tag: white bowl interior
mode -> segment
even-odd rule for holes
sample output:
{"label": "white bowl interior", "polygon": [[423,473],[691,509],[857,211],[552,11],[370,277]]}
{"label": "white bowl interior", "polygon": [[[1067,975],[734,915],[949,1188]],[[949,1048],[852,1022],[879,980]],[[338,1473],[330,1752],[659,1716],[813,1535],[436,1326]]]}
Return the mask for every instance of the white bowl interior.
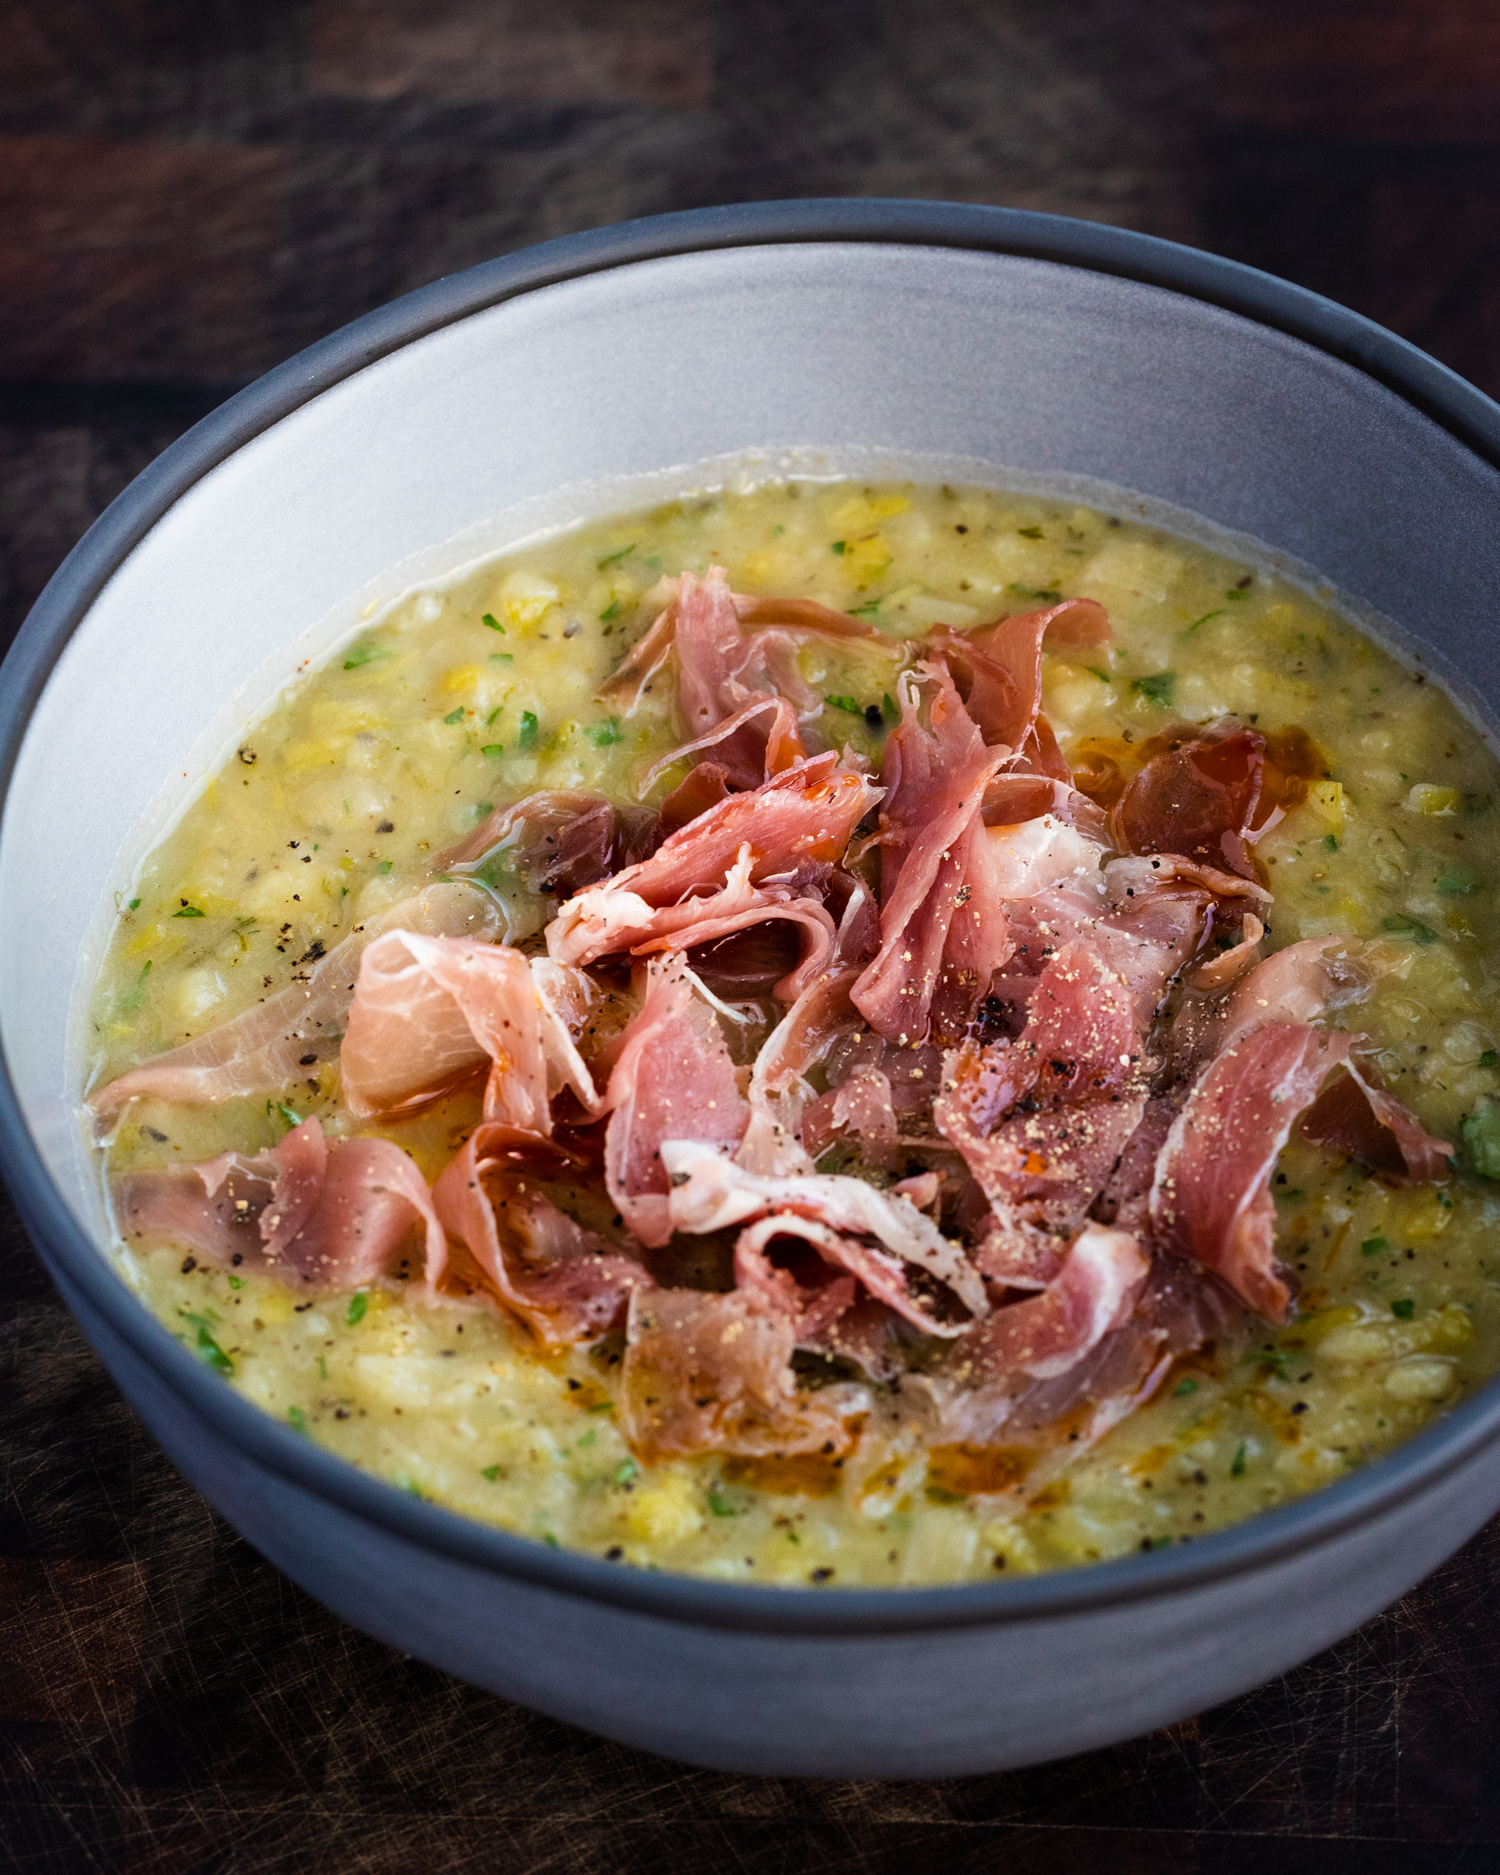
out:
{"label": "white bowl interior", "polygon": [[736,248],[632,264],[535,291],[458,321],[362,369],[266,430],[188,490],[111,577],[59,660],[25,736],[0,829],[0,1036],[27,1120],[53,1178],[80,1220],[98,1236],[103,1220],[76,1108],[86,1045],[81,1011],[106,941],[116,893],[242,727],[301,669],[395,593],[550,525],[630,505],[668,487],[702,485],[706,459],[733,458],[741,473],[770,472],[785,451],[801,472],[948,464],[998,485],[1080,479],[1142,494],[1154,519],[1180,509],[1314,567],[1357,607],[1429,646],[1474,715],[1489,672],[1492,596],[1500,587],[1500,475],[1391,391],[1303,342],[1170,291],[1052,263],[950,249],[835,243]]}

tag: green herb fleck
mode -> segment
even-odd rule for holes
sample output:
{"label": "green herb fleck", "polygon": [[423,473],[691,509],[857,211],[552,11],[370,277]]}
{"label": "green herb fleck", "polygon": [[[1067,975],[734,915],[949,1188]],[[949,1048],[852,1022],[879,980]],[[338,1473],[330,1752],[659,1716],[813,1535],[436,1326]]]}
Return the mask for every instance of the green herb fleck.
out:
{"label": "green herb fleck", "polygon": [[874,618],[878,616],[882,602],[879,598],[850,608],[848,615],[853,617],[864,618]]}
{"label": "green herb fleck", "polygon": [[1199,1390],[1199,1382],[1191,1378],[1185,1378],[1179,1382],[1173,1391],[1173,1397],[1180,1398],[1186,1397]]}
{"label": "green herb fleck", "polygon": [[236,1290],[242,1289],[245,1285],[245,1280],[231,1274],[227,1279],[230,1288]]}
{"label": "green herb fleck", "polygon": [[1095,667],[1083,667],[1088,673],[1093,675],[1100,681],[1107,684],[1112,681],[1110,674]]}
{"label": "green herb fleck", "polygon": [[1234,602],[1243,601],[1250,596],[1247,590],[1236,587],[1225,591],[1224,596],[1226,600]]}
{"label": "green herb fleck", "polygon": [[614,1402],[609,1399],[591,1404],[586,1410],[592,1414],[611,1413],[614,1409]]}
{"label": "green herb fleck", "polygon": [[502,635],[506,635],[505,629],[492,613],[487,612],[482,615],[482,622],[485,626]]}
{"label": "green herb fleck", "polygon": [[1404,937],[1419,945],[1425,945],[1433,941],[1437,934],[1427,925],[1420,920],[1408,915],[1389,915],[1381,920],[1382,930]]}
{"label": "green herb fleck", "polygon": [[600,748],[620,742],[623,737],[618,716],[612,716],[606,723],[590,727],[585,732],[589,741]]}
{"label": "green herb fleck", "polygon": [[280,1113],[290,1129],[295,1129],[303,1123],[303,1117],[287,1104],[280,1101],[274,1102],[276,1111]]}
{"label": "green herb fleck", "polygon": [[185,903],[173,916],[177,918],[203,918],[206,914],[200,909]]}
{"label": "green herb fleck", "polygon": [[503,662],[513,662],[514,658],[513,654],[505,653],[490,654],[488,661]]}
{"label": "green herb fleck", "polygon": [[329,1377],[327,1369],[326,1358],[321,1352],[317,1357],[317,1364],[319,1368],[320,1378],[326,1383]]}
{"label": "green herb fleck", "polygon": [[502,1466],[497,1463],[482,1468],[481,1475],[491,1482],[496,1481],[502,1473]]}
{"label": "green herb fleck", "polygon": [[141,897],[136,897],[129,901],[128,910],[133,912],[139,908],[142,902]]}
{"label": "green herb fleck", "polygon": [[1133,680],[1132,689],[1160,707],[1172,706],[1176,677],[1175,671],[1166,671]]}
{"label": "green herb fleck", "polygon": [[632,1484],[639,1473],[639,1467],[632,1458],[626,1458],[620,1465],[614,1475],[615,1484],[622,1487]]}
{"label": "green herb fleck", "polygon": [[601,622],[609,623],[614,621],[620,614],[623,608],[622,600],[617,597],[598,616]]}
{"label": "green herb fleck", "polygon": [[838,556],[842,556],[846,553],[847,542],[842,540],[831,543],[831,551]]}
{"label": "green herb fleck", "polygon": [[597,1433],[596,1429],[591,1428],[575,1442],[578,1449],[585,1449],[593,1446],[597,1440]]}
{"label": "green herb fleck", "polygon": [[1374,1236],[1363,1241],[1360,1246],[1362,1256],[1369,1257],[1377,1255],[1384,1251],[1388,1248],[1388,1240],[1383,1236]]}
{"label": "green herb fleck", "polygon": [[1034,540],[1045,538],[1041,526],[1032,525],[1020,528],[1017,531],[1020,536]]}
{"label": "green herb fleck", "polygon": [[635,543],[630,543],[601,558],[596,562],[599,571],[625,560],[635,549]]}
{"label": "green herb fleck", "polygon": [[203,1362],[218,1372],[227,1376],[234,1374],[234,1363],[218,1343],[212,1331],[213,1325],[217,1318],[208,1313],[200,1314],[183,1311],[185,1320],[196,1329],[195,1351]]}
{"label": "green herb fleck", "polygon": [[146,979],[152,968],[151,960],[147,959],[133,985],[120,996],[118,1007],[123,1011],[131,1011],[140,1008],[145,998]]}
{"label": "green herb fleck", "polygon": [[1236,1452],[1230,1466],[1230,1476],[1235,1477],[1243,1476],[1246,1468],[1247,1450],[1247,1444],[1242,1442]]}
{"label": "green herb fleck", "polygon": [[358,1290],[351,1296],[346,1311],[346,1324],[350,1326],[357,1325],[365,1316],[368,1306],[368,1291]]}
{"label": "green herb fleck", "polygon": [[395,647],[366,638],[356,642],[349,650],[343,665],[344,670],[357,669],[372,663],[388,660],[395,655]]}
{"label": "green herb fleck", "polygon": [[1390,1304],[1393,1316],[1400,1320],[1409,1321],[1414,1318],[1415,1304],[1412,1299],[1397,1299]]}
{"label": "green herb fleck", "polygon": [[498,758],[504,755],[505,749],[503,744],[493,743],[481,746],[481,754],[487,758]]}
{"label": "green herb fleck", "polygon": [[707,1500],[711,1513],[717,1517],[730,1517],[736,1515],[736,1508],[721,1493],[720,1486],[716,1483],[709,1486]]}
{"label": "green herb fleck", "polygon": [[1204,614],[1187,626],[1184,635],[1194,632],[1203,624],[1215,618],[1224,614],[1224,608],[1217,608]]}
{"label": "green herb fleck", "polygon": [[516,744],[518,750],[525,751],[535,747],[538,733],[538,718],[532,711],[522,711],[521,722]]}
{"label": "green herb fleck", "polygon": [[1339,843],[1337,837],[1332,832],[1322,836],[1322,843],[1325,849],[1331,852],[1339,851]]}
{"label": "green herb fleck", "polygon": [[294,1404],[288,1408],[288,1419],[293,1429],[303,1436],[307,1436],[309,1432],[308,1424],[302,1408]]}
{"label": "green herb fleck", "polygon": [[464,706],[459,706],[445,716],[443,720],[445,725],[452,725],[462,722],[465,713]]}
{"label": "green herb fleck", "polygon": [[1475,882],[1472,876],[1460,868],[1451,865],[1445,867],[1439,874],[1436,884],[1440,896],[1458,896],[1468,894],[1474,890]]}
{"label": "green herb fleck", "polygon": [[383,860],[378,863],[375,869],[377,876],[387,876],[393,871],[393,862],[389,860]]}
{"label": "green herb fleck", "polygon": [[504,705],[500,704],[490,711],[485,718],[485,726],[490,727],[503,711]]}
{"label": "green herb fleck", "polygon": [[832,707],[841,711],[862,717],[864,713],[864,707],[851,697],[842,695],[827,695],[824,700]]}
{"label": "green herb fleck", "polygon": [[1497,1050],[1489,1049],[1482,1052],[1478,1059],[1477,1065],[1483,1068],[1494,1068],[1497,1064]]}
{"label": "green herb fleck", "polygon": [[560,1546],[558,1540],[555,1535],[549,1532],[541,1532],[540,1539],[544,1544],[553,1549],[558,1549]]}
{"label": "green herb fleck", "polygon": [[900,709],[888,691],[883,695],[881,707],[883,715],[887,723],[892,724],[899,722],[901,714]]}

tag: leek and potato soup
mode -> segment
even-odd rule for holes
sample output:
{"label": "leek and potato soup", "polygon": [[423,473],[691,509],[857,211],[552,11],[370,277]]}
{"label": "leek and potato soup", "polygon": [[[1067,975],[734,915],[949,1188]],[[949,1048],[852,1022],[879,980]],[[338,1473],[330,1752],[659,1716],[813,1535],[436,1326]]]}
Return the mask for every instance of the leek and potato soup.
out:
{"label": "leek and potato soup", "polygon": [[847,1587],[994,1579],[1189,1542],[1376,1460],[1500,1369],[1500,1299],[1488,1251],[1500,1213],[1499,823],[1495,760],[1441,690],[1273,571],[1068,502],[967,488],[798,481],[696,497],[553,536],[405,598],[286,689],[147,860],[120,913],[94,998],[90,1107],[128,1283],[202,1362],[297,1432],[408,1492],[556,1547],[733,1582]]}

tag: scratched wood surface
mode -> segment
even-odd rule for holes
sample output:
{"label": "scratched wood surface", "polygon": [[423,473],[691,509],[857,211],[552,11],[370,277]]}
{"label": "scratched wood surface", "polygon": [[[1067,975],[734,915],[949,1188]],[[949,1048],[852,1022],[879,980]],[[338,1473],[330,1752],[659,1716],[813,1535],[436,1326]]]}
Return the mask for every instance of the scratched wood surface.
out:
{"label": "scratched wood surface", "polygon": [[[440,274],[538,238],[662,209],[795,194],[886,194],[1006,203],[1094,217],[1197,243],[1301,280],[1391,324],[1491,391],[1500,390],[1500,16],[1490,0],[945,0],[234,0],[0,0],[0,643],[91,518],[162,448],[235,386],[350,317]],[[756,1780],[691,1770],[607,1744],[463,1686],[354,1633],[293,1588],[206,1508],[142,1433],[66,1315],[0,1198],[0,1869],[150,1875],[668,1871],[1014,1871],[1016,1875],[1480,1875],[1500,1867],[1500,1534],[1492,1527],[1396,1608],[1300,1671],[1173,1730],[1062,1764],[988,1777],[903,1785]]]}

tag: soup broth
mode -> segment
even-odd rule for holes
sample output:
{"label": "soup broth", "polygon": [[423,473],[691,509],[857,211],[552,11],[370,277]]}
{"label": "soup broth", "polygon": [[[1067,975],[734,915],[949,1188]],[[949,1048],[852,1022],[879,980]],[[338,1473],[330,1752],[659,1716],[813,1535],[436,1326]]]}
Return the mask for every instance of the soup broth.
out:
{"label": "soup broth", "polygon": [[[1324,936],[1352,942],[1365,962],[1360,992],[1319,1020],[1371,1039],[1365,1061],[1428,1134],[1459,1149],[1451,1177],[1400,1184],[1333,1145],[1294,1133],[1271,1171],[1276,1254],[1297,1294],[1283,1323],[1241,1311],[1165,1366],[1119,1423],[1046,1449],[934,1430],[931,1390],[798,1353],[802,1387],[837,1386],[852,1434],[845,1450],[659,1452],[627,1437],[621,1327],[567,1347],[544,1346],[460,1257],[436,1297],[425,1293],[419,1255],[352,1289],[293,1286],[249,1260],[216,1262],[165,1230],[121,1233],[119,1269],[152,1310],[232,1386],[318,1444],[409,1492],[541,1541],[632,1563],[740,1582],[846,1586],[949,1582],[1071,1566],[1195,1539],[1371,1463],[1500,1368],[1494,1227],[1500,1216],[1500,930],[1494,914],[1500,847],[1495,760],[1443,691],[1264,564],[1234,561],[1151,527],[1059,501],[976,488],[802,482],[699,495],[555,536],[405,598],[280,696],[149,858],[125,900],[92,1005],[95,1089],[307,979],[346,935],[432,884],[448,855],[507,804],[552,789],[657,809],[686,779],[691,757],[647,773],[686,739],[671,675],[659,671],[634,698],[599,693],[688,572],[724,568],[735,593],[818,602],[870,630],[800,637],[796,669],[817,699],[816,742],[881,765],[919,642],[1087,597],[1108,611],[1112,642],[1043,647],[1042,711],[1085,794],[1108,812],[1162,739],[1231,718],[1263,735],[1276,819],[1252,840],[1267,954]],[[401,1116],[351,1113],[335,1056],[317,1046],[285,1083],[198,1105],[145,1093],[111,1115],[99,1150],[110,1181],[268,1150],[315,1115],[328,1139],[384,1138],[435,1181],[480,1121],[482,1092],[472,1080]],[[559,902],[502,853],[479,878],[511,944],[537,952]],[[722,1292],[732,1282],[724,1233],[672,1240],[652,1264],[660,1283]],[[615,1244],[622,1220],[570,1173],[547,1187],[563,1209]],[[928,1162],[866,1164],[843,1137],[817,1163],[885,1191]]]}

